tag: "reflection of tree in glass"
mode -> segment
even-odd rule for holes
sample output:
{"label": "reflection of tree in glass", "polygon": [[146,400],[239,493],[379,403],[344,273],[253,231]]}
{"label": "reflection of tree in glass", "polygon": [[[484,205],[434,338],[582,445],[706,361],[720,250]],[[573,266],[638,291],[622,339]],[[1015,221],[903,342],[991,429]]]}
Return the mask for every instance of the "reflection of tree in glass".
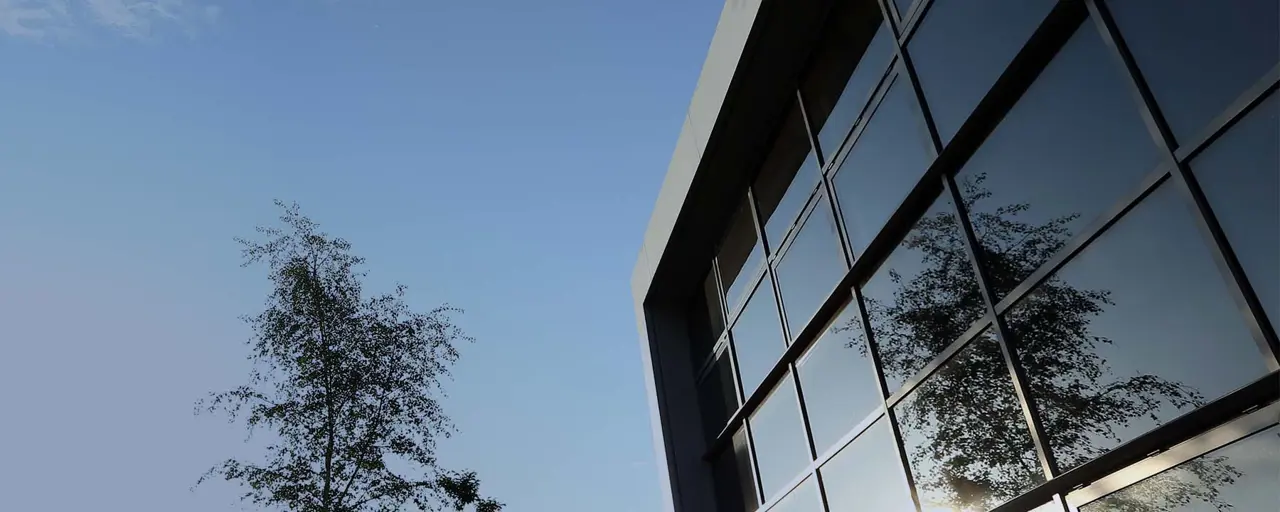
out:
{"label": "reflection of tree in glass", "polygon": [[[1032,384],[1049,442],[1063,470],[1099,456],[1121,439],[1117,430],[1142,417],[1158,418],[1168,405],[1181,409],[1200,405],[1204,399],[1194,388],[1153,375],[1116,376],[1097,349],[1114,341],[1090,334],[1090,321],[1112,303],[1108,290],[1082,290],[1051,276],[1005,317],[1012,332],[1017,333],[1019,356]],[[996,345],[978,340],[895,409],[905,434],[918,431],[924,441],[909,453],[923,504],[936,510],[986,510],[1036,485],[1042,477],[1005,364]],[[892,303],[867,297],[865,303],[885,375],[915,372],[963,334],[975,309],[983,307],[956,214],[944,211],[921,219],[902,244],[919,255],[921,270],[909,279],[890,269],[895,289]],[[1073,214],[1035,225],[1018,218],[1030,205],[1018,203],[987,211],[976,207],[992,194],[982,186],[984,175],[962,181],[965,201],[994,289],[1010,290],[1066,245]],[[1241,473],[1220,458],[1207,457],[1186,465],[1183,479],[1150,479],[1151,491],[1145,497],[1117,499],[1108,511],[1156,512],[1199,501],[1224,512],[1231,506],[1221,500],[1218,487],[1232,484]],[[856,334],[848,345],[866,351],[862,336]],[[855,319],[842,329],[862,330]]]}

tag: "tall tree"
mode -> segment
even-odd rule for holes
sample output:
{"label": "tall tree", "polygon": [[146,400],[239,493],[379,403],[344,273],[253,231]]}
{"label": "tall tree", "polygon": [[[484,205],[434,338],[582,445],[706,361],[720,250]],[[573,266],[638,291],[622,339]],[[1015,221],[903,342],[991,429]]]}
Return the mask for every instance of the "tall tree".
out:
{"label": "tall tree", "polygon": [[[1069,469],[1106,452],[1105,446],[1121,441],[1117,429],[1141,417],[1166,417],[1203,404],[1202,394],[1190,386],[1151,374],[1116,376],[1097,349],[1114,341],[1091,331],[1091,321],[1112,304],[1109,291],[1080,289],[1051,276],[1006,316],[1040,412],[1049,443],[1061,466]],[[1044,481],[1003,356],[989,329],[895,408],[903,433],[915,447],[909,453],[919,493],[929,510],[984,511]],[[908,277],[893,269],[888,274],[896,289],[891,300],[866,298],[865,305],[884,373],[906,379],[960,337],[985,310],[956,214],[947,210],[922,218],[901,244],[920,256],[921,268]],[[1031,205],[1014,203],[990,210],[978,206],[992,197],[980,175],[960,183],[993,288],[1010,290],[1066,245],[1074,215],[1056,218],[1032,224],[1020,217]],[[1185,479],[1153,478],[1147,482],[1143,499],[1118,496],[1099,502],[1105,511],[1160,512],[1199,502],[1221,511],[1230,510],[1218,488],[1234,483],[1240,472],[1220,457],[1209,456],[1187,463]],[[866,352],[861,326],[856,319],[843,328],[854,332],[846,346]]]}
{"label": "tall tree", "polygon": [[392,293],[365,297],[362,282],[366,273],[356,270],[365,260],[352,254],[349,242],[318,231],[318,225],[300,213],[298,205],[279,202],[283,227],[258,227],[262,241],[240,239],[245,265],[266,264],[273,288],[261,313],[243,318],[252,328],[250,360],[255,364],[246,384],[226,392],[214,393],[197,403],[197,412],[217,412],[244,419],[250,432],[262,428],[274,434],[264,462],[252,462],[230,459],[211,469],[199,481],[217,477],[242,484],[243,499],[261,506],[301,512],[353,512],[401,510],[409,505],[425,511],[462,510],[471,505],[478,512],[498,512],[503,504],[480,496],[477,474],[440,468],[436,456],[436,442],[456,431],[437,399],[443,395],[440,384],[458,358],[457,343],[472,341],[449,318],[457,310],[444,305],[424,313],[412,311],[404,302],[405,288],[398,285]]}

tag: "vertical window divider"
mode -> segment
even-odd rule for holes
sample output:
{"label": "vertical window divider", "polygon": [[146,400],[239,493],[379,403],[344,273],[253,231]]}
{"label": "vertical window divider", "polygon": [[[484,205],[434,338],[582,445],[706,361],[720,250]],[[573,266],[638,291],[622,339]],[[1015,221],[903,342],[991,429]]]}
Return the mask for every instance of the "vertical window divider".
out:
{"label": "vertical window divider", "polygon": [[[1198,229],[1210,239],[1209,248],[1218,267],[1222,270],[1229,290],[1236,302],[1242,306],[1246,322],[1270,371],[1280,370],[1280,342],[1259,300],[1196,179],[1185,162],[1177,158],[1178,145],[1151,91],[1118,29],[1114,19],[1106,6],[1096,0],[1085,0],[1086,6],[1108,48],[1117,62],[1154,140],[1166,159],[1175,163],[1171,174],[1174,184],[1190,202]],[[1247,115],[1246,111],[1237,116]]]}

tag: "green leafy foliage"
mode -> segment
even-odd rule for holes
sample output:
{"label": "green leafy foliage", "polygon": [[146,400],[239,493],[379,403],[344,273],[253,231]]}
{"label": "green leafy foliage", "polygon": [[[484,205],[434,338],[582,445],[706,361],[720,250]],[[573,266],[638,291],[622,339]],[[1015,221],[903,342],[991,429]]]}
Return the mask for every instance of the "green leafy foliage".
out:
{"label": "green leafy foliage", "polygon": [[352,254],[350,243],[317,230],[318,225],[300,213],[298,206],[280,203],[282,227],[258,227],[262,241],[240,239],[245,265],[266,264],[273,288],[261,313],[243,318],[252,328],[250,360],[255,364],[246,385],[208,396],[197,404],[197,412],[222,412],[232,420],[243,419],[249,430],[264,429],[274,434],[264,461],[228,460],[208,471],[199,482],[218,477],[241,484],[244,500],[265,508],[305,512],[365,512],[402,510],[411,506],[423,511],[462,510],[472,506],[478,512],[499,512],[503,505],[480,495],[477,474],[441,469],[435,455],[437,441],[456,432],[437,399],[444,396],[440,384],[459,357],[456,344],[472,341],[449,318],[459,310],[444,305],[424,313],[412,311],[404,302],[405,288],[398,285],[392,293],[366,297],[362,284],[365,273],[356,270],[365,260]]}

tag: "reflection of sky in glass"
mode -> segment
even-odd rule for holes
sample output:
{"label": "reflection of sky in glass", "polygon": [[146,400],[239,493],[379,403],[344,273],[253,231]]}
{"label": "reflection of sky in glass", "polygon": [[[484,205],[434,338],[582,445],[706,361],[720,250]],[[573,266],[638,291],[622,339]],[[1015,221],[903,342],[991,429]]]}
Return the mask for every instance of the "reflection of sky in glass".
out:
{"label": "reflection of sky in glass", "polygon": [[1113,1],[1108,3],[1119,29],[1175,136],[1183,143],[1191,142],[1217,116],[1240,95],[1280,61],[1280,3],[1275,0],[1234,0],[1223,2],[1196,0],[1162,0],[1157,8],[1144,1]]}
{"label": "reflection of sky in glass", "polygon": [[1190,208],[1171,183],[1163,185],[1008,314],[1009,326],[1019,335],[1021,355],[1030,375],[1053,447],[1064,470],[1073,467],[1165,422],[1179,414],[1262,376],[1266,370],[1260,355],[1191,216]]}
{"label": "reflection of sky in glass", "polygon": [[824,196],[806,221],[777,266],[778,283],[790,333],[794,339],[840,281],[847,269],[840,246],[839,238],[831,209]]}
{"label": "reflection of sky in glass", "polygon": [[1273,326],[1280,325],[1280,96],[1273,92],[1270,98],[1258,106],[1217,141],[1191,162],[1192,169],[1230,243],[1270,319]]}
{"label": "reflection of sky in glass", "polygon": [[848,303],[818,340],[813,344],[796,364],[803,392],[811,430],[818,453],[822,453],[883,402],[877,390],[875,377],[856,306]]}
{"label": "reflection of sky in glass", "polygon": [[830,512],[856,512],[865,511],[902,512],[914,511],[914,507],[889,426],[886,419],[882,418],[834,456],[820,469],[827,495]]}
{"label": "reflection of sky in glass", "polygon": [[947,510],[951,512],[974,512],[987,510],[1038,485],[1044,478],[1000,349],[992,335],[984,333],[894,407],[922,507],[928,510]]}
{"label": "reflection of sky in glass", "polygon": [[749,396],[773,367],[786,348],[772,287],[765,279],[751,297],[731,331],[744,395]]}
{"label": "reflection of sky in glass", "polygon": [[908,49],[943,143],[949,141],[970,113],[1055,4],[1052,0],[985,1],[958,0],[935,0],[909,42]]}
{"label": "reflection of sky in glass", "polygon": [[904,77],[894,82],[833,178],[833,182],[842,205],[842,213],[855,255],[861,253],[930,165],[932,148],[914,92]]}
{"label": "reflection of sky in glass", "polygon": [[749,418],[761,483],[767,501],[775,497],[785,484],[795,479],[811,460],[807,439],[800,413],[795,387],[787,375]]}
{"label": "reflection of sky in glass", "polygon": [[[1277,493],[1277,479],[1280,474],[1280,427],[1272,427],[1247,438],[1184,463],[1132,485],[1080,508],[1080,512],[1120,512],[1132,510],[1203,512],[1218,512],[1225,509],[1217,504],[1230,504],[1229,510],[1245,512],[1276,510],[1280,497]],[[1210,488],[1221,494],[1216,497],[1216,504],[1205,500],[1205,494],[1195,495],[1195,490],[1206,494]]]}
{"label": "reflection of sky in glass", "polygon": [[781,245],[788,229],[800,214],[806,202],[813,193],[821,179],[816,158],[811,151],[808,157],[799,168],[789,184],[779,203],[765,220],[765,235],[772,251],[776,251]]}
{"label": "reflection of sky in glass", "polygon": [[944,193],[923,216],[862,289],[873,331],[873,339],[880,353],[888,391],[892,393],[967,329],[985,310],[950,196]]}
{"label": "reflection of sky in glass", "polygon": [[821,502],[816,482],[811,476],[798,486],[783,499],[769,510],[769,512],[822,512],[822,507]]}
{"label": "reflection of sky in glass", "polygon": [[893,43],[891,31],[882,21],[852,74],[832,111],[826,119],[818,133],[818,143],[826,155],[826,161],[830,162],[841,144],[854,124],[893,56]]}
{"label": "reflection of sky in glass", "polygon": [[[983,245],[997,301],[1056,252],[1056,248],[1112,206],[1158,164],[1157,150],[1105,45],[1091,22],[1080,28],[957,176],[969,207],[975,233]],[[1052,226],[1064,232],[1047,245],[1030,243],[1038,239],[1008,228],[1007,222],[1021,222],[1036,226]],[[1022,204],[1025,210],[1008,210]]]}

